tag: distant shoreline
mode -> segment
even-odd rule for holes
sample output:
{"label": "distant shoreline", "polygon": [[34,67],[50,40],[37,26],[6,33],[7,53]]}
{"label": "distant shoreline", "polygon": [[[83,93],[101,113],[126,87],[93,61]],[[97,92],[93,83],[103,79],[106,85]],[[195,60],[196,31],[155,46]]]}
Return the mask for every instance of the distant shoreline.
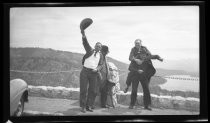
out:
{"label": "distant shoreline", "polygon": [[[164,84],[158,85],[162,88],[160,89],[165,89],[171,91],[182,91],[186,92],[188,90],[194,92],[198,92],[199,90],[199,88],[198,88],[200,84],[198,83],[200,82],[195,80],[200,78],[191,77],[190,75],[170,75],[172,76],[168,76],[166,77],[171,77],[176,79],[172,79],[166,78],[166,82]],[[183,79],[196,79],[194,80],[181,80]]]}

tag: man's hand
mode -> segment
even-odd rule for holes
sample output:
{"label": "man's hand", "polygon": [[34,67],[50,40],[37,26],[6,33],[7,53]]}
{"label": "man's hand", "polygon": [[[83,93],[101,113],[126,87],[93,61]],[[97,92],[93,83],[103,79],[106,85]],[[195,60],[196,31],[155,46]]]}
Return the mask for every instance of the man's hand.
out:
{"label": "man's hand", "polygon": [[158,60],[162,62],[163,62],[163,58],[159,58]]}
{"label": "man's hand", "polygon": [[81,30],[81,33],[84,37],[85,35],[85,31],[83,30]]}
{"label": "man's hand", "polygon": [[144,72],[143,70],[138,70],[139,75],[140,74]]}
{"label": "man's hand", "polygon": [[134,59],[135,62],[139,65],[141,65],[143,62],[143,60],[138,59]]}
{"label": "man's hand", "polygon": [[157,59],[162,62],[163,61],[163,57],[162,59],[158,54],[158,58]]}
{"label": "man's hand", "polygon": [[92,72],[97,72],[98,70],[97,69],[93,69]]}

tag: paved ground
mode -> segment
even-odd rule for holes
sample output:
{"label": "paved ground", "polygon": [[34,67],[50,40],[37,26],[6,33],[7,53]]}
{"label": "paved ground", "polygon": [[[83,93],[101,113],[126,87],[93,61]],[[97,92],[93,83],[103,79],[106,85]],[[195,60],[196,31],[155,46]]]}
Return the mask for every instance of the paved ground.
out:
{"label": "paved ground", "polygon": [[25,106],[24,115],[62,115],[67,116],[86,115],[197,115],[200,113],[198,112],[192,112],[184,110],[164,109],[153,108],[153,110],[151,111],[145,110],[141,107],[136,107],[133,109],[128,109],[128,106],[124,105],[120,105],[114,109],[113,108],[107,109],[105,109],[97,107],[96,108],[94,111],[95,112],[88,112],[84,113],[80,112],[80,109],[78,100],[58,99],[49,98],[39,97],[29,97],[29,103],[25,103]]}

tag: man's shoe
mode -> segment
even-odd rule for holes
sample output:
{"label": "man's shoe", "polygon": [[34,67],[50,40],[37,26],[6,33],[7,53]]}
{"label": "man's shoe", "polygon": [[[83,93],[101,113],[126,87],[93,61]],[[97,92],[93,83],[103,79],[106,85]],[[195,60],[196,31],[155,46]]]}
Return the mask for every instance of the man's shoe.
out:
{"label": "man's shoe", "polygon": [[128,89],[128,87],[126,87],[124,91],[124,93],[127,93]]}
{"label": "man's shoe", "polygon": [[151,111],[152,109],[150,107],[146,106],[145,108],[144,106],[144,109],[149,110]]}
{"label": "man's shoe", "polygon": [[82,107],[81,112],[86,113],[85,108],[83,108]]}
{"label": "man's shoe", "polygon": [[130,104],[129,109],[134,109],[134,106],[131,106]]}
{"label": "man's shoe", "polygon": [[86,111],[93,112],[93,110],[91,108],[87,107],[86,106]]}

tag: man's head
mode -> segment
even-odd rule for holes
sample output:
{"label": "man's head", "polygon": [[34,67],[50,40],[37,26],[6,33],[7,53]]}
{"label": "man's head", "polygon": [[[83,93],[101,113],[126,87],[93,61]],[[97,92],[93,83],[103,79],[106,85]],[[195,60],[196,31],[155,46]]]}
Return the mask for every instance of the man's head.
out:
{"label": "man's head", "polygon": [[101,50],[102,44],[99,42],[98,41],[95,45],[95,51],[97,52]]}
{"label": "man's head", "polygon": [[136,39],[135,42],[135,46],[136,48],[140,48],[142,45],[142,41],[140,39]]}
{"label": "man's head", "polygon": [[101,52],[102,54],[106,56],[109,52],[109,50],[108,46],[104,45],[102,45]]}

